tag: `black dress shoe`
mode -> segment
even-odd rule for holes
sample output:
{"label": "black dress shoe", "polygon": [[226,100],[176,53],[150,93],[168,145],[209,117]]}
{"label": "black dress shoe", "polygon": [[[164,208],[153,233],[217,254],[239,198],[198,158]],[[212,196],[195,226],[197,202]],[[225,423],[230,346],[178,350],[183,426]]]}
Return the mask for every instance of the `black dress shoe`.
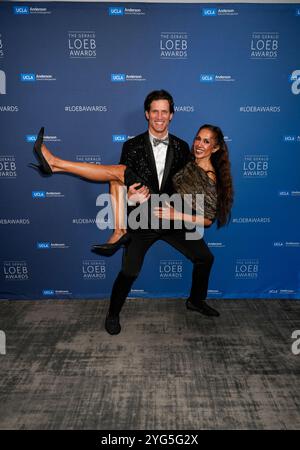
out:
{"label": "black dress shoe", "polygon": [[105,324],[105,328],[108,333],[112,335],[120,334],[121,328],[119,321],[119,316],[111,316],[110,317],[109,312],[106,317]]}
{"label": "black dress shoe", "polygon": [[128,233],[125,233],[119,240],[114,243],[111,244],[109,243],[97,245],[97,244],[92,246],[91,251],[97,254],[104,256],[111,256],[118,250],[123,246],[124,246],[130,242],[131,238]]}
{"label": "black dress shoe", "polygon": [[51,168],[46,160],[43,155],[41,149],[41,147],[43,143],[44,131],[44,127],[42,127],[39,132],[33,148],[34,153],[40,165],[36,165],[32,163],[29,165],[41,172],[42,175],[52,175],[53,173]]}
{"label": "black dress shoe", "polygon": [[212,316],[216,317],[220,316],[220,313],[216,310],[208,305],[204,300],[199,301],[197,304],[192,303],[190,299],[187,299],[186,304],[187,309],[198,312],[204,315],[213,317]]}

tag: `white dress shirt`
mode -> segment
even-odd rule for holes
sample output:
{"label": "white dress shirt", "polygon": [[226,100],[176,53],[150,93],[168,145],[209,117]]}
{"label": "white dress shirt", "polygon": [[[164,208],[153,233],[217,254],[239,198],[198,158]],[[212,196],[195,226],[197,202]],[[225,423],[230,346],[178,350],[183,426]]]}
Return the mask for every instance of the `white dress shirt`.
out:
{"label": "white dress shirt", "polygon": [[[153,143],[154,135],[153,137],[149,131],[149,136],[153,151],[156,167],[159,184],[159,188],[161,187],[165,166],[167,150],[168,146],[162,143],[161,143],[156,146],[153,145]],[[164,140],[168,138],[168,134],[162,138],[160,139]]]}

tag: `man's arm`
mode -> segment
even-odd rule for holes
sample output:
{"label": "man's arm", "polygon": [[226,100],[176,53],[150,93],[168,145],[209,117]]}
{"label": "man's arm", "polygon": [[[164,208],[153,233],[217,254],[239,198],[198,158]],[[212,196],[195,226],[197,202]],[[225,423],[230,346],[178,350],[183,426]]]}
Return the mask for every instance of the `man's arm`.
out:
{"label": "man's arm", "polygon": [[131,169],[130,164],[130,149],[129,145],[126,141],[123,145],[120,160],[120,164],[126,165],[127,168],[125,172],[124,178],[124,182],[128,189],[128,206],[134,206],[138,203],[142,203],[148,200],[150,196],[149,189],[144,185],[144,181]]}
{"label": "man's arm", "polygon": [[122,147],[122,150],[119,164],[123,164],[127,166],[128,164],[128,159],[129,147],[127,142],[125,142]]}

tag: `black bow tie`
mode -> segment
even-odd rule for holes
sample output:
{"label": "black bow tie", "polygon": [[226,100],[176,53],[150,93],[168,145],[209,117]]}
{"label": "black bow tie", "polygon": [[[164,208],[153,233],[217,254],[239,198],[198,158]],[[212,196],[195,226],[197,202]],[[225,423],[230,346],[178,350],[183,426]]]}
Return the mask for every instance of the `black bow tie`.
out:
{"label": "black bow tie", "polygon": [[163,144],[167,146],[168,146],[169,142],[169,139],[168,138],[164,139],[153,138],[153,144],[154,146],[158,146],[159,144]]}

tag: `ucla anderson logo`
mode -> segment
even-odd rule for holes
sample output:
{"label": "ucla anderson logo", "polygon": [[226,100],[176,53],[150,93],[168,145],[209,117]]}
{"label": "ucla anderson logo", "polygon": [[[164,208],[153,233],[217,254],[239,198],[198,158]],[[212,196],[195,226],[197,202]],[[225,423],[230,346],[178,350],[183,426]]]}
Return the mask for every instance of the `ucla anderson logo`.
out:
{"label": "ucla anderson logo", "polygon": [[217,8],[202,8],[202,16],[209,17],[217,16]]}
{"label": "ucla anderson logo", "polygon": [[21,73],[20,76],[20,81],[23,82],[35,82],[36,80],[36,75],[32,73]]}
{"label": "ucla anderson logo", "polygon": [[37,135],[26,135],[26,142],[31,143],[35,142],[37,138]]}
{"label": "ucla anderson logo", "polygon": [[202,8],[202,16],[207,17],[226,16],[236,16],[240,13],[235,9],[231,8]]}
{"label": "ucla anderson logo", "polygon": [[13,13],[16,15],[22,15],[26,14],[26,15],[30,13],[29,8],[28,6],[13,6]]}
{"label": "ucla anderson logo", "polygon": [[287,135],[283,137],[283,141],[286,142],[295,142],[296,140],[296,136],[291,135]]}
{"label": "ucla anderson logo", "polygon": [[54,294],[54,290],[49,289],[45,289],[42,291],[42,295],[45,296],[54,296],[55,292]]}
{"label": "ucla anderson logo", "polygon": [[122,7],[109,7],[109,16],[123,16],[124,14],[124,9],[126,8]]}
{"label": "ucla anderson logo", "polygon": [[131,74],[118,73],[114,74],[111,74],[111,81],[114,82],[137,82],[146,81],[145,77],[143,75],[139,74]]}
{"label": "ucla anderson logo", "polygon": [[116,6],[114,6],[108,8],[108,12],[109,16],[117,16],[134,15],[138,15],[138,16],[147,14],[146,13],[145,10],[144,10],[140,8],[128,8]]}
{"label": "ucla anderson logo", "polygon": [[46,7],[40,7],[20,6],[13,6],[13,14],[16,15],[26,15],[39,14],[37,15],[44,14],[51,14],[52,12]]}
{"label": "ucla anderson logo", "polygon": [[111,81],[114,82],[125,82],[126,80],[126,75],[121,73],[117,73],[115,74],[111,74]]}
{"label": "ucla anderson logo", "polygon": [[287,135],[283,136],[283,142],[288,143],[300,143],[300,135]]}
{"label": "ucla anderson logo", "polygon": [[127,135],[113,135],[112,138],[112,140],[114,143],[119,142],[125,142],[127,139]]}
{"label": "ucla anderson logo", "polygon": [[37,245],[37,249],[50,249],[50,243],[48,242],[38,242]]}
{"label": "ucla anderson logo", "polygon": [[42,291],[42,295],[47,297],[50,296],[54,296],[71,295],[72,293],[72,292],[68,290],[44,289]]}
{"label": "ucla anderson logo", "polygon": [[213,74],[201,74],[200,77],[200,82],[211,83],[209,82],[214,82],[215,80],[215,75]]}
{"label": "ucla anderson logo", "polygon": [[46,192],[44,191],[32,191],[32,198],[35,199],[46,198]]}

